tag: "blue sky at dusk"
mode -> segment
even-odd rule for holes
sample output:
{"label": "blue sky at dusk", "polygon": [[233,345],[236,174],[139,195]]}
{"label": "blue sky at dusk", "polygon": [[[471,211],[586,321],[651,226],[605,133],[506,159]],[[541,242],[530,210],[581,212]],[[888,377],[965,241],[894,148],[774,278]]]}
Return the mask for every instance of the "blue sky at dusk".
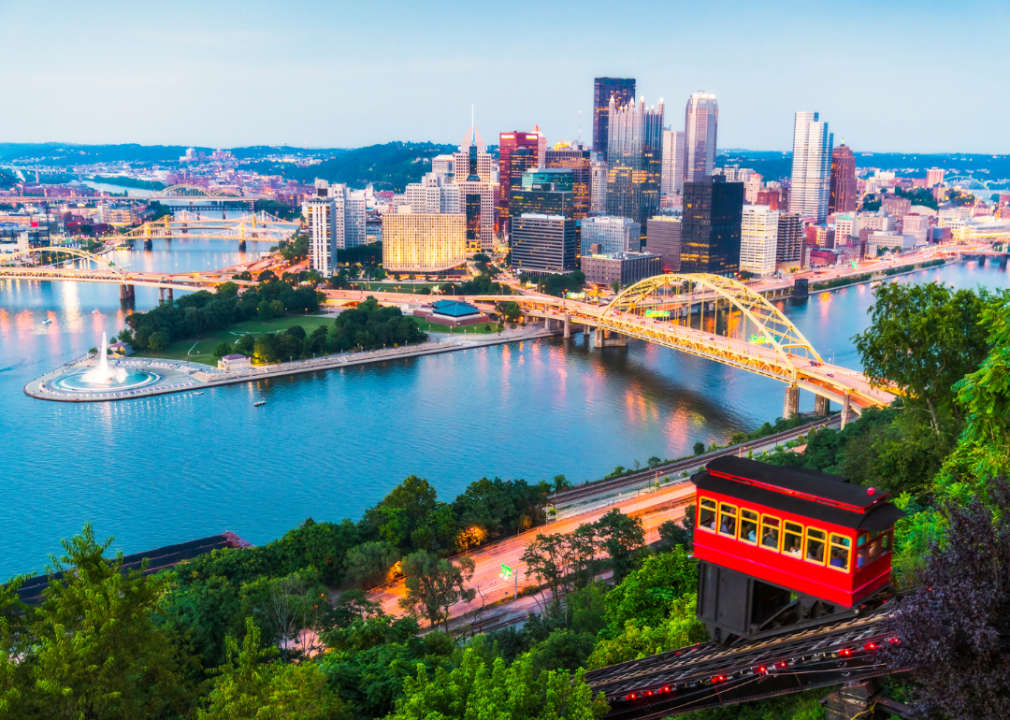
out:
{"label": "blue sky at dusk", "polygon": [[1008,71],[1010,51],[1002,34],[1010,24],[1010,3],[981,1],[808,2],[736,0],[649,2],[634,0],[563,2],[271,2],[61,2],[0,0],[0,98],[0,142],[145,143],[225,147],[259,144],[352,147],[395,140],[461,141],[474,103],[478,128],[489,143],[502,131],[540,126],[550,142],[575,138],[581,109],[583,138],[591,139],[592,81],[598,75],[635,77],[648,105],[666,99],[666,125],[682,129],[686,98],[696,89],[717,93],[720,106],[719,147],[789,150],[794,111],[818,110],[840,140],[861,151],[975,152],[1010,153]]}

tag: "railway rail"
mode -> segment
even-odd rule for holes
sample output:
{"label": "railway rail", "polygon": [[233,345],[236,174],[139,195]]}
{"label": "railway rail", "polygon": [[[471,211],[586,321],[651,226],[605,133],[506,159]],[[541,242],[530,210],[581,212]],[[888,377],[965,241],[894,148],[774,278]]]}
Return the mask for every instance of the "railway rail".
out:
{"label": "railway rail", "polygon": [[808,424],[738,445],[732,446],[686,459],[660,465],[618,478],[592,482],[549,495],[548,502],[554,507],[570,505],[594,496],[614,492],[619,492],[626,488],[631,488],[643,482],[674,473],[678,473],[695,469],[716,458],[728,456],[736,456],[749,446],[769,444],[792,440],[799,436],[838,422],[837,413]]}
{"label": "railway rail", "polygon": [[897,640],[888,634],[885,624],[891,610],[887,603],[878,607],[867,607],[863,615],[831,623],[784,632],[778,631],[730,646],[704,643],[590,672],[585,679],[595,692],[603,692],[611,709],[605,717],[611,720],[648,720],[676,715],[701,709],[752,701],[891,674],[897,671],[886,663],[881,651],[884,646]]}

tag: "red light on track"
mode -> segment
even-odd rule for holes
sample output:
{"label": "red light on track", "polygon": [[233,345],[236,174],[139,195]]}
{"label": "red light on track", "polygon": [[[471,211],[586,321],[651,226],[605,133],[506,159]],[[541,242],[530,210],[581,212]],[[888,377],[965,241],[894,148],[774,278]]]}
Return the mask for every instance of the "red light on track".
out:
{"label": "red light on track", "polygon": [[625,699],[628,700],[632,700],[636,699],[636,693],[632,693],[628,695],[627,695]]}
{"label": "red light on track", "polygon": [[663,693],[670,692],[671,690],[671,688],[669,686],[665,686],[659,691]]}
{"label": "red light on track", "polygon": [[848,648],[845,648],[838,652],[843,657],[848,657],[852,655],[852,650]]}
{"label": "red light on track", "polygon": [[654,694],[653,691],[649,690],[644,693],[645,696],[651,696]]}
{"label": "red light on track", "polygon": [[775,668],[780,669],[786,668],[788,664],[786,661],[780,661],[775,664]]}
{"label": "red light on track", "polygon": [[724,682],[726,679],[724,675],[717,675],[712,678],[713,685],[714,684]]}
{"label": "red light on track", "polygon": [[874,642],[870,642],[865,645],[864,644],[864,649],[868,651],[872,651],[877,650],[879,646],[875,643]]}
{"label": "red light on track", "polygon": [[760,666],[754,670],[754,674],[761,675],[766,675],[768,671],[766,666]]}
{"label": "red light on track", "polygon": [[896,637],[892,637],[888,639],[888,642],[893,645],[899,644],[900,640]]}

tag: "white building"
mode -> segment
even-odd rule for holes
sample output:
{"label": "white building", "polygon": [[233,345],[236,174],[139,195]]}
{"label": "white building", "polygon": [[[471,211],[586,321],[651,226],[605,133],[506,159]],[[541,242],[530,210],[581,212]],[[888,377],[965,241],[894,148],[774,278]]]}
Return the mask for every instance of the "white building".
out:
{"label": "white building", "polygon": [[661,195],[681,194],[683,190],[685,155],[685,133],[681,131],[663,130],[663,150],[661,170]]}
{"label": "white building", "polygon": [[598,216],[582,219],[582,227],[581,253],[583,256],[591,254],[592,245],[599,245],[598,253],[608,255],[621,252],[641,252],[641,224],[627,218],[608,216]]}
{"label": "white building", "polygon": [[972,211],[970,207],[949,205],[940,208],[938,212],[938,225],[941,227],[951,227],[957,222],[972,217]]}
{"label": "white building", "polygon": [[945,177],[945,170],[935,167],[928,170],[926,176],[926,187],[931,188],[943,185]]}
{"label": "white building", "polygon": [[0,235],[0,255],[15,254],[27,252],[29,248],[29,242],[28,231],[20,232],[15,235]]}
{"label": "white building", "polygon": [[444,175],[438,175],[433,172],[425,175],[419,183],[411,183],[407,185],[404,195],[405,202],[414,214],[437,214],[442,213],[459,214],[464,212],[461,200],[461,189],[459,185],[449,183]]}
{"label": "white building", "polygon": [[692,95],[687,104],[685,114],[685,159],[684,180],[689,181],[700,181],[704,176],[712,174],[714,167],[717,145],[718,107],[716,96],[708,93],[699,92]]}
{"label": "white building", "polygon": [[897,226],[896,218],[884,214],[882,212],[871,214],[859,214],[858,218],[861,224],[860,229],[866,229],[873,231],[889,232],[895,230]]}
{"label": "white building", "polygon": [[432,159],[432,173],[436,175],[445,178],[447,182],[451,182],[453,178],[454,166],[454,155],[441,154]]}
{"label": "white building", "polygon": [[878,255],[878,248],[884,248],[890,251],[896,251],[901,252],[911,250],[914,246],[914,238],[910,235],[905,234],[894,231],[877,231],[870,233],[868,238],[866,254],[873,257]]}
{"label": "white building", "polygon": [[929,216],[913,213],[908,213],[902,219],[902,233],[913,236],[913,243],[915,247],[927,245],[930,234]]}
{"label": "white building", "polygon": [[974,218],[957,220],[950,223],[952,237],[956,240],[968,242],[979,242],[984,241],[1002,243],[1010,241],[1010,219],[1001,219],[992,217]]}
{"label": "white building", "polygon": [[475,146],[476,172],[482,182],[491,184],[494,157],[486,152],[486,146],[481,136],[475,129],[471,128],[460,147],[459,151],[453,155],[453,164],[454,182],[459,183],[467,181],[469,176],[470,156],[470,149],[471,145]]}
{"label": "white building", "polygon": [[746,183],[754,172],[752,168],[742,168],[735,164],[724,166],[715,170],[713,174],[720,174],[724,176],[727,182],[741,182]]}
{"label": "white building", "polygon": [[384,214],[382,220],[383,254],[383,267],[390,272],[437,273],[465,264],[466,259],[466,216],[462,214],[397,212]]}
{"label": "white building", "polygon": [[744,205],[742,215],[740,257],[740,270],[750,272],[760,276],[771,275],[776,269],[779,212],[766,205]]}
{"label": "white building", "polygon": [[338,250],[359,246],[367,243],[366,224],[366,200],[364,191],[351,192],[342,184],[329,185],[328,181],[317,179],[315,183],[315,194],[303,203],[302,210],[309,230],[310,246],[310,267],[325,276],[331,275],[335,272]]}
{"label": "white building", "polygon": [[789,211],[804,217],[812,217],[818,225],[824,223],[828,214],[833,140],[826,121],[820,121],[818,112],[797,112],[795,118],[792,172],[789,202]]}
{"label": "white building", "polygon": [[745,202],[749,204],[756,204],[758,199],[758,195],[764,186],[763,180],[763,176],[756,172],[752,172],[749,177],[744,183]]}
{"label": "white building", "polygon": [[600,160],[593,160],[591,166],[590,212],[599,215],[606,212],[607,180],[607,165],[606,161]]}
{"label": "white building", "polygon": [[837,215],[835,219],[835,241],[836,245],[841,245],[848,244],[848,239],[853,237],[858,238],[860,230],[862,226],[861,218],[852,213]]}

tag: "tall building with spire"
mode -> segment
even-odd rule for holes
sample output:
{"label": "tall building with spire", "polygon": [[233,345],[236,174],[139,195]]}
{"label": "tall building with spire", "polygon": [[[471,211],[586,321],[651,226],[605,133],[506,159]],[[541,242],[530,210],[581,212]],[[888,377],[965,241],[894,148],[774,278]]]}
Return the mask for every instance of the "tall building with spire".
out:
{"label": "tall building with spire", "polygon": [[454,172],[456,184],[460,186],[460,198],[466,217],[466,244],[468,253],[492,250],[494,237],[494,190],[491,181],[492,156],[485,152],[485,145],[472,124],[467,139],[454,156]]}
{"label": "tall building with spire", "polygon": [[662,156],[662,142],[664,103],[661,98],[657,107],[647,108],[643,97],[637,104],[633,101],[621,107],[612,98],[609,105],[608,131],[606,215],[627,218],[639,223],[644,231],[647,220],[659,209]]}
{"label": "tall building with spire", "polygon": [[858,188],[856,176],[856,163],[855,158],[850,148],[843,143],[832,151],[831,171],[828,214],[853,212],[857,209],[858,195]]}
{"label": "tall building with spire", "polygon": [[820,121],[818,112],[797,112],[795,117],[792,170],[789,200],[789,212],[813,219],[816,224],[824,223],[828,214],[830,189],[833,138],[826,121]]}
{"label": "tall building with spire", "polygon": [[615,99],[618,106],[624,106],[634,101],[636,90],[636,80],[632,78],[616,78],[602,77],[594,79],[593,128],[593,139],[592,152],[602,161],[606,162],[609,142],[609,110],[611,98]]}
{"label": "tall building with spire", "polygon": [[690,97],[687,103],[685,114],[685,158],[683,179],[687,181],[699,181],[704,177],[713,173],[717,144],[718,105],[715,95],[698,91]]}
{"label": "tall building with spire", "polygon": [[511,215],[509,209],[509,199],[513,183],[520,183],[523,173],[538,166],[540,135],[534,132],[514,131],[500,133],[499,152],[499,192],[498,209],[502,229],[508,229],[508,219]]}

